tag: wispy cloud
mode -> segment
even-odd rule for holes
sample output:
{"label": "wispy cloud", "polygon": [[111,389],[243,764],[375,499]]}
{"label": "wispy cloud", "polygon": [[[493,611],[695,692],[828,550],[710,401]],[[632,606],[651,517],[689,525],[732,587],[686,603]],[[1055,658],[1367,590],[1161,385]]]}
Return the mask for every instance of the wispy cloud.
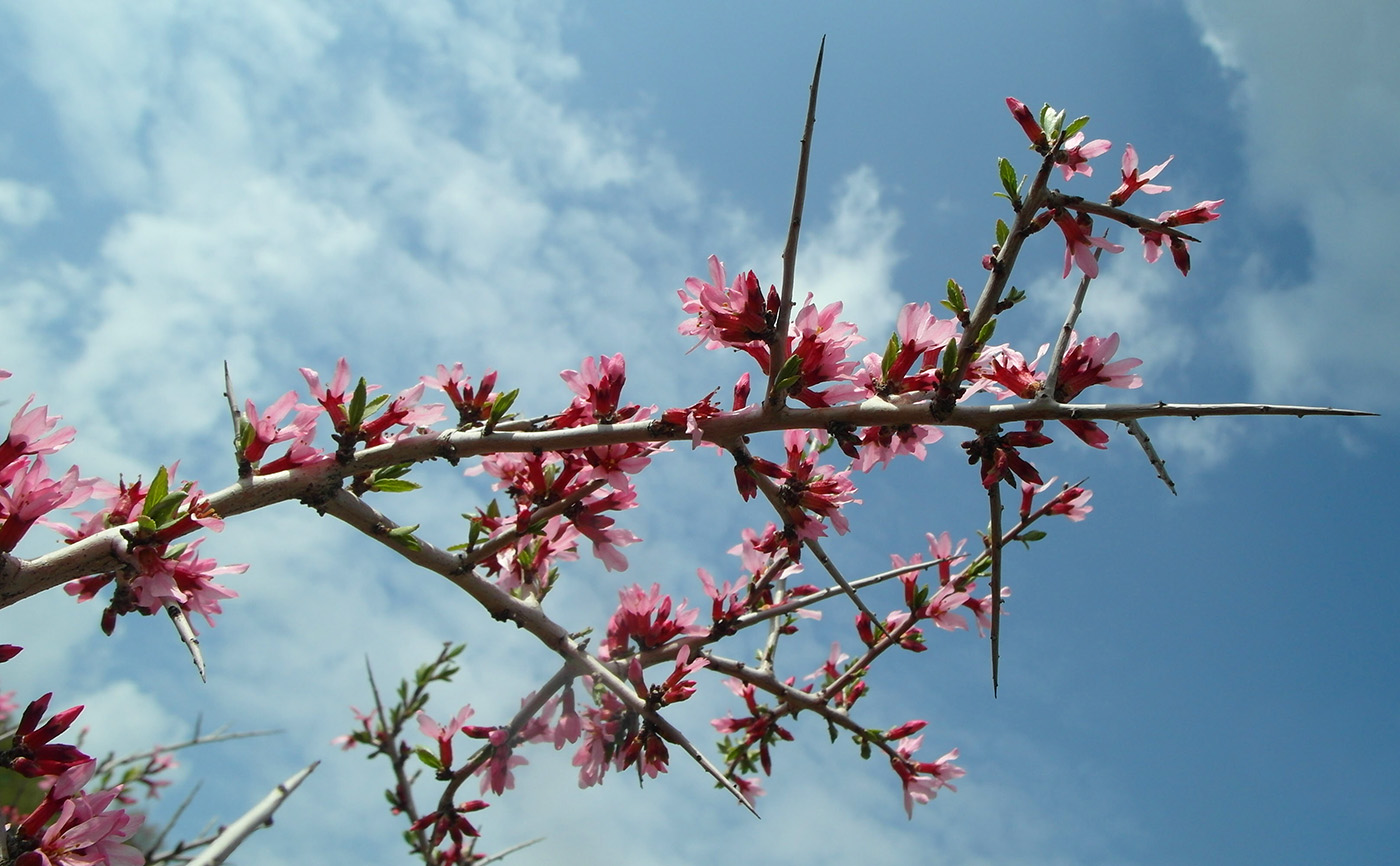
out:
{"label": "wispy cloud", "polygon": [[[1233,332],[1262,397],[1348,402],[1364,407],[1395,406],[1394,392],[1378,393],[1364,383],[1382,379],[1400,360],[1393,333],[1400,311],[1388,250],[1393,246],[1393,192],[1399,179],[1389,145],[1400,137],[1400,63],[1387,36],[1400,26],[1400,10],[1391,5],[1345,0],[1319,15],[1316,6],[1294,1],[1269,5],[1267,26],[1260,26],[1259,6],[1244,2],[1193,2],[1186,5],[1201,28],[1203,39],[1224,66],[1239,76],[1236,96],[1246,136],[1247,192],[1255,218],[1270,224],[1302,227],[1307,244],[1276,245],[1252,264],[1252,283],[1232,306]],[[1276,256],[1293,260],[1294,279],[1281,278]]]}

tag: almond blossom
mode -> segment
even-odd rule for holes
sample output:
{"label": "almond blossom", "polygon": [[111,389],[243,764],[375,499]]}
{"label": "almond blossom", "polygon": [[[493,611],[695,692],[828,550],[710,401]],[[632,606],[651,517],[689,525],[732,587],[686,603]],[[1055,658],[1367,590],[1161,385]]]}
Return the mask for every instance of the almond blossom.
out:
{"label": "almond blossom", "polygon": [[1072,179],[1075,174],[1092,175],[1092,166],[1088,165],[1088,160],[1106,153],[1111,147],[1111,142],[1103,139],[1097,139],[1083,144],[1084,134],[1076,133],[1064,142],[1056,161],[1066,181]]}
{"label": "almond blossom", "polygon": [[1086,214],[1081,213],[1076,217],[1070,215],[1068,211],[1059,209],[1054,212],[1053,220],[1061,229],[1066,239],[1066,248],[1062,278],[1069,276],[1072,264],[1077,265],[1086,276],[1092,278],[1097,277],[1099,272],[1098,263],[1093,254],[1093,248],[1099,248],[1112,253],[1122,252],[1124,248],[1103,238],[1092,235],[1092,219]]}
{"label": "almond blossom", "polygon": [[1171,190],[1172,187],[1150,183],[1172,160],[1175,156],[1170,156],[1163,162],[1152,167],[1145,172],[1138,173],[1138,156],[1132,144],[1126,144],[1122,160],[1122,184],[1110,194],[1109,204],[1115,207],[1121,207],[1133,193],[1140,191],[1145,194],[1157,194]]}

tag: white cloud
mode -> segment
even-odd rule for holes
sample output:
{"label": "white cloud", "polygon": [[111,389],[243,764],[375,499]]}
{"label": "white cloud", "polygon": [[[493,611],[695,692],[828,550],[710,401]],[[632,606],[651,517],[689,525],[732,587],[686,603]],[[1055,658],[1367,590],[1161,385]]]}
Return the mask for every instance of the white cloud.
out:
{"label": "white cloud", "polygon": [[[1239,78],[1237,100],[1246,136],[1244,159],[1251,203],[1263,219],[1300,222],[1312,242],[1306,277],[1294,286],[1269,285],[1265,261],[1256,262],[1257,280],[1226,311],[1263,397],[1323,400],[1375,407],[1379,401],[1395,404],[1392,390],[1379,395],[1370,383],[1383,379],[1400,360],[1393,334],[1400,308],[1386,251],[1393,245],[1392,191],[1400,180],[1391,152],[1400,134],[1400,62],[1388,36],[1400,26],[1400,10],[1392,5],[1349,0],[1329,5],[1325,11],[1305,2],[1190,2],[1186,6],[1202,29],[1202,39]],[[1307,254],[1296,246],[1267,254],[1297,257]]]}
{"label": "white cloud", "polygon": [[[466,15],[445,2],[346,12],[334,22],[302,5],[278,2],[239,6],[160,4],[78,11],[60,4],[27,4],[16,12],[27,38],[26,72],[48,95],[68,146],[62,156],[92,198],[116,212],[85,256],[32,262],[25,280],[4,286],[0,310],[17,331],[8,347],[27,361],[26,381],[81,431],[72,455],[89,472],[133,474],[181,453],[210,488],[229,462],[211,457],[227,440],[220,361],[231,359],[239,393],[265,404],[297,383],[296,365],[325,366],[343,352],[370,378],[407,386],[439,360],[495,365],[539,407],[563,396],[555,371],[592,352],[676,347],[673,267],[690,227],[719,225],[736,240],[751,222],[737,207],[709,214],[683,171],[627,128],[567,109],[567,89],[581,71],[559,43],[558,5],[482,4]],[[253,748],[192,756],[192,769],[212,768],[215,803],[226,821],[353,724],[345,705],[367,702],[361,662],[368,652],[387,689],[446,639],[470,638],[469,667],[434,707],[470,702],[494,719],[551,670],[552,656],[493,623],[437,578],[411,572],[348,531],[290,505],[237,521],[205,550],[255,567],[229,583],[240,592],[219,628],[204,635],[213,681],[199,696],[210,717],[242,727],[286,726],[288,734]],[[799,258],[797,291],[846,302],[845,314],[876,338],[890,327],[901,300],[893,287],[899,219],[872,168],[862,166],[837,183],[828,212],[810,211]],[[526,837],[548,813],[566,840],[615,841],[609,819],[630,814],[629,863],[666,851],[678,819],[691,823],[698,797],[722,797],[678,757],[674,774],[640,795],[625,775],[580,803],[565,757],[541,755],[533,785],[489,819]],[[356,758],[329,760],[248,852],[255,862],[342,862],[393,849],[396,829],[374,793],[385,785],[384,767]],[[771,807],[784,826],[806,828],[819,812],[844,834],[802,838],[802,855],[859,856],[862,829],[899,802],[893,775],[860,776],[839,790],[826,785],[826,763],[799,769],[794,755],[786,804]],[[637,581],[656,573],[692,576],[695,563],[673,555],[713,523],[733,522],[729,472],[685,465],[661,510],[683,515],[682,539],[635,555]],[[1108,301],[1159,357],[1182,351],[1183,335],[1150,328],[1164,291],[1149,277]],[[174,686],[152,698],[124,683],[94,697],[93,724],[106,723],[127,700],[158,727],[172,714]],[[709,376],[658,365],[630,369],[632,389],[659,386]],[[436,493],[391,507],[459,513],[461,502]],[[748,253],[773,265],[763,279],[778,282],[781,235]],[[193,681],[166,624],[156,621],[159,649]],[[717,831],[695,847],[695,862],[707,862],[728,845]],[[940,835],[965,862],[978,862],[977,842]],[[705,509],[689,500],[696,489],[714,489],[727,505]],[[766,833],[766,859],[794,853],[788,839]],[[896,837],[909,858],[918,855],[916,824]],[[24,214],[68,214],[69,207],[30,202]],[[521,856],[521,862],[557,862],[558,846]],[[1041,848],[1038,825],[1024,848]]]}
{"label": "white cloud", "polygon": [[0,220],[13,226],[21,228],[29,227],[53,215],[55,206],[52,195],[45,189],[9,179],[0,179]]}

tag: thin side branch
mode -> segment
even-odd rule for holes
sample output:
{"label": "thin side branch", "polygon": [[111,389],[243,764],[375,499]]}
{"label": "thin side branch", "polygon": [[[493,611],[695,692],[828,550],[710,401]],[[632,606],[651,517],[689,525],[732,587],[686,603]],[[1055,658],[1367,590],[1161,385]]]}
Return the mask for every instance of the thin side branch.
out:
{"label": "thin side branch", "polygon": [[318,761],[311,764],[274,788],[263,800],[222,831],[216,839],[198,856],[189,862],[189,866],[219,866],[249,836],[261,827],[270,824],[272,815],[286,799],[318,765]]}
{"label": "thin side branch", "polygon": [[783,275],[778,318],[769,348],[770,366],[767,390],[767,405],[771,408],[783,406],[783,398],[776,388],[780,372],[787,357],[786,339],[791,316],[795,278],[795,265],[806,192],[808,171],[825,40],[823,35],[810,88],[809,103],[801,143],[799,163],[789,230],[783,253]]}

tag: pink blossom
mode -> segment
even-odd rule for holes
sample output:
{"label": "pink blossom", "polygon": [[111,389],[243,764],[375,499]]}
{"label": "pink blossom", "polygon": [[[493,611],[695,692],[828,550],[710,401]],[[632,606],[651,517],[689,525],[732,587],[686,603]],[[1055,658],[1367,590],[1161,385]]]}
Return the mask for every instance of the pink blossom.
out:
{"label": "pink blossom", "polygon": [[10,551],[39,519],[51,511],[80,503],[89,499],[94,488],[94,481],[90,479],[79,480],[77,467],[71,467],[60,479],[49,479],[43,457],[35,457],[27,463],[21,462],[17,471],[10,471],[9,490],[0,485],[0,551]]}
{"label": "pink blossom", "polygon": [[464,729],[465,722],[475,713],[471,705],[465,705],[450,719],[444,724],[440,724],[420,710],[416,716],[420,731],[426,736],[435,740],[438,744],[439,760],[443,768],[451,768],[453,761],[453,753],[452,740],[456,733]]}
{"label": "pink blossom", "polygon": [[52,431],[62,416],[48,416],[46,405],[28,409],[35,397],[31,394],[12,420],[7,438],[0,445],[0,485],[9,484],[13,475],[7,471],[23,457],[52,454],[72,442],[77,433],[72,426]]}
{"label": "pink blossom", "polygon": [[219,567],[213,558],[200,558],[197,551],[204,539],[200,538],[190,543],[175,559],[147,557],[141,557],[142,565],[148,568],[131,582],[131,588],[137,605],[152,613],[156,612],[173,603],[186,612],[193,611],[202,615],[210,626],[214,626],[213,616],[222,613],[221,600],[237,597],[237,593],[213,581],[214,577],[225,574],[240,574],[248,569],[247,563]]}
{"label": "pink blossom", "polygon": [[635,494],[630,487],[624,490],[614,490],[605,494],[590,496],[577,509],[570,511],[569,518],[578,531],[593,543],[593,553],[609,571],[625,571],[628,567],[628,561],[618,548],[643,541],[629,530],[615,526],[615,520],[601,512],[608,510],[617,510],[635,507],[636,503]]}
{"label": "pink blossom", "polygon": [[17,866],[140,866],[146,861],[139,850],[124,843],[144,822],[144,816],[132,816],[119,809],[107,810],[120,791],[119,787],[94,795],[76,794],[63,801],[58,818],[46,828],[38,841],[38,848],[20,856],[16,861]]}
{"label": "pink blossom", "polygon": [[938,591],[919,612],[920,616],[932,619],[939,628],[950,631],[967,628],[966,621],[953,611],[965,604],[969,596],[967,592],[956,591],[954,582],[949,582],[942,585]]}
{"label": "pink blossom", "polygon": [[[1183,225],[1196,224],[1212,221],[1219,218],[1220,214],[1215,211],[1225,200],[1201,201],[1190,208],[1163,212],[1156,221],[1171,227]],[[1161,250],[1161,245],[1167,237],[1163,233],[1147,229],[1140,229],[1144,242],[1144,257],[1150,264],[1158,260]],[[1184,240],[1173,236],[1169,244],[1175,264],[1183,274],[1188,274],[1190,266],[1189,251]]]}
{"label": "pink blossom", "polygon": [[498,728],[491,731],[488,739],[494,748],[488,761],[476,772],[482,776],[481,791],[484,795],[488,789],[498,796],[514,788],[515,781],[513,773],[514,768],[528,763],[527,759],[514,754],[510,739],[510,731],[505,728]]}
{"label": "pink blossom", "polygon": [[712,618],[715,625],[735,619],[744,612],[745,599],[740,597],[740,592],[749,584],[749,575],[744,575],[732,584],[728,580],[717,587],[712,576],[705,569],[696,569],[705,592],[712,600]]}
{"label": "pink blossom", "polygon": [[553,730],[553,741],[556,749],[562,749],[564,744],[577,742],[582,733],[582,719],[576,709],[574,687],[570,685],[564,689],[561,703],[560,718]]}
{"label": "pink blossom", "polygon": [[[426,385],[421,380],[418,384],[402,391],[391,401],[381,414],[363,423],[361,427],[361,435],[367,446],[371,447],[412,434],[441,420],[444,414],[444,404],[419,404]],[[406,428],[393,436],[386,435],[389,429],[398,426]]]}
{"label": "pink blossom", "polygon": [[694,277],[686,279],[684,290],[678,291],[683,311],[695,317],[679,326],[679,333],[698,336],[707,349],[729,347],[746,351],[766,368],[768,360],[766,342],[772,338],[777,319],[779,298],[776,288],[770,288],[766,298],[754,271],[749,271],[737,276],[730,287],[725,287],[726,277],[723,263],[714,254],[708,258],[710,283]]}
{"label": "pink blossom", "polygon": [[1086,214],[1080,214],[1076,218],[1064,210],[1055,210],[1053,218],[1064,234],[1067,243],[1062,277],[1067,277],[1071,269],[1071,264],[1077,265],[1086,276],[1093,278],[1098,276],[1098,264],[1093,255],[1093,248],[1097,247],[1112,253],[1123,252],[1122,246],[1092,235],[1092,219]]}
{"label": "pink blossom", "polygon": [[342,356],[337,362],[333,378],[329,386],[323,386],[317,372],[309,368],[299,368],[307,383],[311,395],[328,413],[336,431],[343,433],[348,430],[348,417],[345,412],[346,390],[349,384],[350,376],[348,361]]}
{"label": "pink blossom", "polygon": [[1092,166],[1088,165],[1088,160],[1107,152],[1111,147],[1111,141],[1100,139],[1083,143],[1084,135],[1080,131],[1065,141],[1056,160],[1067,182],[1077,173],[1083,173],[1086,177],[1092,175]]}
{"label": "pink blossom", "polygon": [[803,430],[792,429],[784,432],[786,461],[783,467],[761,458],[755,458],[752,465],[754,469],[782,483],[780,495],[784,502],[795,508],[794,527],[799,539],[817,538],[826,535],[821,521],[812,518],[808,512],[827,518],[839,535],[848,532],[848,522],[841,510],[845,505],[862,502],[853,496],[856,488],[850,477],[850,470],[837,471],[830,465],[817,465],[818,452],[812,445],[810,432]]}
{"label": "pink blossom", "polygon": [[[273,444],[289,440],[309,441],[314,435],[317,418],[323,410],[320,406],[296,405],[297,393],[290,390],[260,414],[251,400],[246,401],[246,414],[248,429],[243,438],[245,442],[242,457],[252,464],[257,464]],[[292,422],[282,427],[278,426],[282,420],[295,406],[298,411]]]}
{"label": "pink blossom", "polygon": [[833,642],[827,660],[814,672],[805,676],[803,680],[815,680],[821,678],[826,682],[830,682],[842,675],[839,666],[850,659],[849,655],[841,652],[839,642]]}
{"label": "pink blossom", "polygon": [[1038,150],[1045,148],[1048,144],[1043,130],[1028,107],[1023,103],[1011,97],[1007,97],[1005,101],[1013,116],[1031,142],[1032,146]]}
{"label": "pink blossom", "polygon": [[[970,596],[964,601],[963,605],[973,612],[977,623],[979,636],[985,636],[991,629],[992,596],[990,593],[984,597],[978,598]],[[1012,596],[1012,589],[1007,586],[1003,586],[1000,591],[1000,597],[1004,601]],[[1004,607],[1001,615],[1007,615]],[[973,589],[970,584],[968,590]]]}
{"label": "pink blossom", "polygon": [[619,605],[608,623],[607,634],[598,655],[605,660],[614,659],[626,653],[630,642],[635,641],[639,649],[644,650],[657,648],[677,637],[707,634],[708,629],[694,625],[699,613],[697,609],[689,608],[684,600],[672,610],[673,602],[670,596],[662,593],[659,584],[653,584],[649,591],[635,584],[619,590]]}
{"label": "pink blossom", "polygon": [[[793,321],[789,355],[798,357],[800,364],[797,382],[788,387],[788,393],[811,408],[831,406],[857,395],[859,390],[849,382],[857,363],[846,359],[848,348],[864,340],[858,333],[855,324],[836,320],[844,306],[839,301],[818,310],[809,297]],[[820,392],[813,390],[817,385],[839,383]]]}
{"label": "pink blossom", "polygon": [[759,777],[742,777],[731,775],[730,779],[738,789],[740,793],[751,806],[756,802],[756,798],[766,793],[761,784]]}
{"label": "pink blossom", "polygon": [[1086,504],[1092,496],[1092,491],[1079,487],[1071,487],[1059,494],[1050,508],[1050,513],[1063,515],[1073,522],[1082,521],[1094,508]]}
{"label": "pink blossom", "polygon": [[[1081,343],[1073,343],[1066,351],[1061,367],[1056,399],[1061,402],[1068,402],[1092,385],[1101,384],[1117,388],[1134,389],[1142,386],[1141,376],[1128,372],[1142,364],[1141,358],[1130,358],[1110,361],[1119,346],[1119,335],[1115,332],[1104,338],[1091,335]],[[1072,335],[1072,340],[1077,340],[1077,335]]]}
{"label": "pink blossom", "polygon": [[624,355],[618,353],[612,356],[588,357],[583,360],[578,371],[566,370],[559,374],[576,396],[570,406],[551,423],[554,428],[563,428],[602,423],[607,424],[630,420],[642,420],[649,417],[651,410],[635,405],[622,405],[620,395],[626,380]]}
{"label": "pink blossom", "polygon": [[877,465],[884,467],[895,457],[902,453],[911,455],[922,461],[926,456],[926,446],[940,440],[943,434],[939,428],[928,425],[873,426],[864,429],[861,437],[859,455],[851,467],[862,472],[868,472]]}
{"label": "pink blossom", "polygon": [[53,739],[67,730],[82,711],[82,704],[53,714],[49,719],[40,723],[48,709],[52,693],[48,693],[28,704],[11,737],[9,768],[26,777],[57,776],[84,764],[91,763],[92,759],[73,745],[51,743]]}
{"label": "pink blossom", "polygon": [[488,369],[475,389],[470,385],[470,378],[464,374],[463,366],[459,361],[449,370],[445,365],[437,364],[435,377],[422,377],[423,384],[445,391],[452,404],[459,412],[459,425],[467,425],[481,422],[490,417],[495,402],[491,394],[497,379],[496,371]]}
{"label": "pink blossom", "polygon": [[912,755],[921,747],[922,735],[901,739],[896,746],[896,756],[891,758],[891,764],[902,781],[906,814],[911,818],[914,803],[924,804],[937,795],[938,790],[945,787],[953,791],[957,789],[949,781],[965,776],[965,770],[950,763],[958,757],[958,749],[953,749],[934,762],[915,762]]}
{"label": "pink blossom", "polygon": [[1138,173],[1138,157],[1132,144],[1126,144],[1122,160],[1122,183],[1109,197],[1110,206],[1121,207],[1134,192],[1140,191],[1145,194],[1156,194],[1170,190],[1172,187],[1148,183],[1171,162],[1174,156],[1170,156],[1163,162],[1142,173]]}

